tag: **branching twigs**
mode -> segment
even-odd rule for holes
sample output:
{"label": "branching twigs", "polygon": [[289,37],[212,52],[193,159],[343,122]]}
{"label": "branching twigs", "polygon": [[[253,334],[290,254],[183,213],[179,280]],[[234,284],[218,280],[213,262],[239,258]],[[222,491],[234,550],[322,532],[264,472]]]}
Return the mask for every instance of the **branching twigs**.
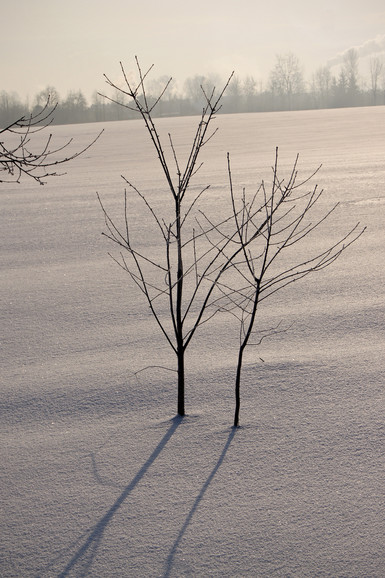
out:
{"label": "branching twigs", "polygon": [[[222,307],[238,317],[240,324],[240,338],[235,385],[236,402],[234,420],[234,427],[239,426],[240,394],[240,384],[244,350],[250,342],[255,323],[258,306],[263,300],[289,285],[310,274],[324,269],[330,265],[363,234],[365,228],[360,228],[358,223],[329,247],[291,266],[287,265],[287,252],[303,241],[330,217],[337,205],[322,215],[311,219],[312,211],[322,195],[316,185],[312,190],[298,193],[318,171],[299,182],[297,176],[298,154],[287,182],[278,176],[278,148],[276,152],[271,190],[268,196],[264,182],[259,190],[262,194],[261,206],[264,216],[260,222],[256,219],[261,213],[250,213],[250,207],[257,201],[254,194],[250,204],[247,203],[244,191],[241,200],[241,218],[237,211],[230,164],[228,159],[228,168],[230,191],[235,225],[238,235],[238,243],[242,248],[243,260],[231,269],[234,278],[225,284],[221,281],[220,287],[222,291]],[[240,290],[231,283],[238,283],[233,273],[242,283]],[[296,259],[296,254],[291,253],[289,257]],[[239,314],[234,313],[234,307],[238,308]]]}
{"label": "branching twigs", "polygon": [[[152,241],[147,240],[147,247],[163,247],[162,257],[156,257],[133,239],[129,219],[127,190],[124,199],[124,228],[119,227],[99,199],[104,215],[107,231],[105,235],[121,249],[120,258],[114,258],[142,292],[161,331],[177,357],[178,391],[177,412],[184,416],[185,365],[185,352],[199,327],[220,312],[227,311],[239,324],[239,344],[236,377],[236,403],[234,426],[239,424],[241,370],[245,348],[251,344],[259,303],[278,291],[313,272],[320,271],[332,264],[363,232],[358,224],[330,246],[302,259],[295,249],[320,227],[330,217],[337,205],[320,216],[313,210],[323,193],[316,186],[309,190],[307,185],[319,169],[303,179],[298,178],[298,154],[287,179],[279,177],[277,148],[270,185],[263,181],[251,198],[244,189],[239,201],[235,196],[229,155],[228,160],[228,173],[232,216],[223,217],[217,222],[200,210],[199,202],[210,186],[201,187],[196,193],[190,183],[202,165],[200,155],[203,148],[217,132],[210,129],[216,114],[220,109],[222,98],[232,76],[217,95],[214,89],[208,93],[202,86],[204,105],[185,162],[181,163],[172,135],[167,133],[169,161],[159,132],[152,117],[153,111],[162,98],[171,80],[167,81],[157,97],[149,97],[146,90],[146,80],[153,66],[143,72],[136,58],[138,83],[132,82],[120,64],[125,88],[120,87],[105,76],[107,83],[126,98],[128,102],[107,98],[138,113],[143,120],[162,170],[169,199],[164,198],[160,208],[156,208],[139,189],[123,177],[129,187],[143,202],[154,226],[151,230]],[[271,331],[272,336],[285,330],[278,326]]]}
{"label": "branching twigs", "polygon": [[[0,130],[0,183],[20,183],[22,177],[28,177],[43,185],[48,177],[64,175],[65,173],[56,172],[56,168],[78,157],[89,149],[101,135],[102,131],[98,134],[94,140],[81,150],[63,157],[59,155],[70,146],[73,139],[69,139],[65,144],[57,147],[52,146],[53,137],[50,133],[34,153],[31,147],[37,147],[32,136],[47,128],[53,121],[57,104],[50,108],[49,98],[42,110],[35,114],[21,117],[6,127]],[[5,135],[10,135],[9,143],[3,140]],[[9,145],[12,140],[15,144]]]}
{"label": "branching twigs", "polygon": [[[138,79],[137,84],[130,80],[121,62],[120,64],[124,85],[123,89],[105,75],[107,84],[125,97],[126,103],[106,96],[111,101],[136,111],[143,120],[162,170],[165,179],[166,189],[171,196],[169,202],[165,198],[161,209],[156,209],[139,190],[126,179],[126,183],[142,200],[156,225],[164,251],[163,261],[157,261],[144,250],[134,246],[129,230],[126,192],[124,215],[125,231],[121,230],[107,212],[100,199],[107,229],[105,236],[127,252],[131,260],[125,259],[122,254],[118,260],[120,265],[140,288],[158,325],[177,356],[178,370],[178,414],[184,415],[184,396],[185,380],[184,361],[185,351],[198,327],[216,313],[212,310],[206,311],[213,288],[212,277],[215,271],[222,268],[223,251],[214,244],[207,244],[205,232],[195,230],[199,202],[209,185],[186,197],[192,179],[202,166],[199,157],[203,148],[215,134],[216,130],[211,131],[212,122],[221,106],[222,97],[230,81],[231,77],[217,96],[214,89],[209,95],[202,86],[205,103],[184,164],[180,162],[172,136],[168,134],[168,144],[171,151],[171,164],[166,155],[166,150],[152,116],[154,108],[161,100],[171,81],[167,81],[157,97],[149,99],[146,88],[146,80],[153,66],[144,73],[136,57],[136,64]],[[164,306],[169,309],[169,319],[164,319]],[[172,175],[172,164],[175,169],[175,180]],[[215,231],[210,225],[207,230]],[[230,241],[222,239],[225,244]]]}

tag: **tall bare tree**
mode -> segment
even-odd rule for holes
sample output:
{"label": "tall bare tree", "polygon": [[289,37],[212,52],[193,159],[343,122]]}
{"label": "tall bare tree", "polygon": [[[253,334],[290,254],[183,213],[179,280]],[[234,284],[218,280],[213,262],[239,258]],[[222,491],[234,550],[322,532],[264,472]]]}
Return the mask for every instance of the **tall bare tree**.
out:
{"label": "tall bare tree", "polygon": [[[221,253],[204,243],[205,235],[200,230],[196,220],[199,216],[198,204],[209,185],[195,193],[191,191],[192,180],[201,166],[200,157],[202,150],[215,133],[210,129],[216,114],[220,109],[222,97],[230,81],[217,93],[214,86],[208,91],[201,85],[201,91],[204,104],[186,161],[182,167],[172,136],[168,134],[168,153],[153,118],[153,113],[172,80],[167,81],[158,96],[149,98],[147,93],[146,80],[153,66],[144,73],[137,58],[138,83],[134,84],[128,77],[122,64],[121,69],[124,80],[124,89],[105,76],[108,85],[122,93],[125,99],[107,98],[137,113],[143,120],[161,167],[169,200],[164,199],[161,210],[155,210],[154,204],[133,184],[124,178],[129,191],[134,192],[142,201],[152,220],[164,253],[158,261],[136,242],[132,233],[129,211],[129,196],[126,188],[124,196],[124,227],[119,227],[99,198],[104,214],[107,231],[103,233],[121,249],[120,257],[112,257],[130,276],[143,294],[158,326],[177,358],[178,387],[177,392],[177,413],[185,416],[185,353],[198,327],[215,314],[208,306],[215,284],[209,279],[220,266]],[[165,319],[163,314],[165,305],[170,315]]]}
{"label": "tall bare tree", "polygon": [[28,110],[28,105],[21,102],[18,96],[15,92],[10,93],[6,91],[2,90],[0,93],[0,127],[4,127],[9,125],[11,123],[16,119],[24,115]]}
{"label": "tall bare tree", "polygon": [[291,53],[277,55],[275,66],[270,76],[270,83],[271,91],[281,97],[283,102],[285,102],[289,109],[293,109],[294,99],[295,96],[301,94],[304,90],[304,80],[302,68],[298,57]]}
{"label": "tall bare tree", "polygon": [[59,94],[55,87],[48,85],[38,93],[35,96],[35,105],[39,110],[43,110],[43,109],[47,110],[47,105],[49,104],[58,106],[57,105],[60,103],[61,99]]}
{"label": "tall bare tree", "polygon": [[383,65],[384,61],[378,56],[374,56],[370,58],[370,74],[371,88],[373,100],[373,104],[377,103],[378,90],[378,86],[382,71],[383,71]]}
{"label": "tall bare tree", "polygon": [[321,108],[326,108],[329,104],[330,95],[332,82],[332,78],[329,66],[324,66],[318,68],[313,76],[312,86],[314,92],[314,96],[318,106]]}
{"label": "tall bare tree", "polygon": [[357,49],[352,48],[347,51],[344,55],[343,59],[342,72],[346,78],[347,86],[347,105],[356,104],[359,92],[358,77],[358,67],[359,57]]}

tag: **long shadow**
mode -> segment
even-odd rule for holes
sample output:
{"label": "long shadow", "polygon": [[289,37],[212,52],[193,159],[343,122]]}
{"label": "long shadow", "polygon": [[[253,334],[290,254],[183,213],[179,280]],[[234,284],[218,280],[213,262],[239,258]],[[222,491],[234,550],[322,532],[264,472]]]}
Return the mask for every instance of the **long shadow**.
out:
{"label": "long shadow", "polygon": [[165,564],[165,571],[163,575],[164,578],[168,578],[170,574],[178,547],[199,505],[224,459],[233,438],[237,429],[238,428],[233,427],[230,432],[228,438],[219,458],[203,485],[188,514],[178,535],[171,548]]}
{"label": "long shadow", "polygon": [[119,508],[138,484],[164,448],[184,418],[177,416],[170,421],[172,421],[171,425],[145,463],[102,518],[88,531],[82,537],[87,536],[82,544],[77,550],[65,567],[62,572],[57,575],[61,578],[67,576],[72,569],[76,566],[78,567],[78,576],[85,576],[91,567],[99,546],[103,537],[104,532]]}

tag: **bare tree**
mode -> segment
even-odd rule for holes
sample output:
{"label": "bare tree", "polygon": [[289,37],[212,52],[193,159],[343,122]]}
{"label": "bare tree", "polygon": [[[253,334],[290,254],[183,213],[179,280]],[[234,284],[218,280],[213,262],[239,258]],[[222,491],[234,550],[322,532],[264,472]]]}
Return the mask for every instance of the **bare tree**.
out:
{"label": "bare tree", "polygon": [[[126,188],[124,195],[124,226],[119,226],[106,209],[98,195],[104,214],[107,231],[103,233],[121,249],[120,256],[113,258],[131,278],[143,294],[159,328],[177,358],[178,389],[177,408],[178,415],[185,415],[185,352],[199,326],[216,313],[208,307],[215,283],[210,281],[211,276],[224,265],[220,263],[221,253],[205,243],[205,233],[199,230],[199,216],[198,203],[210,186],[204,187],[196,192],[192,192],[192,180],[201,166],[200,157],[203,148],[216,132],[210,129],[216,114],[220,109],[222,97],[232,77],[218,94],[213,86],[209,91],[201,86],[204,104],[186,161],[182,168],[172,137],[168,133],[168,144],[164,145],[153,119],[153,113],[172,80],[167,81],[157,97],[148,98],[146,81],[152,66],[144,74],[136,58],[139,81],[134,84],[128,77],[122,64],[121,69],[125,83],[124,88],[119,87],[106,76],[107,83],[126,97],[127,103],[122,105],[138,114],[143,120],[161,167],[169,197],[169,203],[165,198],[161,208],[157,209],[136,186],[123,177],[129,191],[133,191],[140,199],[151,218],[164,254],[156,261],[152,254],[135,242],[128,211],[129,199]],[[121,105],[122,99],[106,98]],[[164,317],[165,309],[170,313]]]}
{"label": "bare tree", "polygon": [[377,104],[378,84],[383,68],[383,60],[378,56],[374,56],[370,58],[370,72],[371,88],[373,100],[373,104]]}
{"label": "bare tree", "polygon": [[56,105],[50,107],[49,97],[44,106],[39,112],[28,115],[22,116],[0,130],[0,183],[13,182],[19,183],[22,177],[29,177],[40,184],[44,184],[47,177],[65,174],[56,172],[57,167],[76,158],[89,149],[99,137],[103,130],[97,136],[91,143],[78,152],[66,154],[73,139],[69,139],[64,145],[57,147],[53,146],[53,137],[50,133],[36,151],[33,150],[35,134],[46,129],[53,121]]}
{"label": "bare tree", "polygon": [[[120,254],[111,257],[131,278],[143,294],[158,326],[177,358],[178,389],[177,410],[179,415],[185,415],[185,352],[199,327],[219,312],[230,312],[240,322],[240,337],[235,384],[236,402],[234,426],[239,426],[240,388],[244,352],[253,333],[259,303],[297,280],[331,265],[362,233],[358,224],[337,240],[315,254],[298,261],[297,247],[334,212],[336,205],[322,215],[313,211],[322,194],[316,186],[309,190],[302,190],[314,175],[300,181],[297,172],[298,156],[287,182],[278,175],[278,148],[276,154],[270,188],[263,182],[256,193],[249,198],[244,191],[240,201],[235,197],[229,155],[227,160],[232,214],[218,223],[199,208],[203,194],[208,190],[209,185],[193,193],[192,181],[200,167],[200,153],[215,133],[210,127],[221,105],[222,98],[231,78],[217,96],[214,88],[209,93],[202,87],[205,102],[185,165],[181,166],[172,136],[168,134],[167,150],[151,115],[167,88],[168,82],[155,100],[147,98],[145,82],[152,66],[144,74],[137,60],[139,79],[134,85],[127,77],[122,64],[121,69],[127,86],[122,90],[128,101],[124,106],[138,113],[142,118],[160,164],[170,197],[158,208],[133,184],[123,177],[128,188],[124,192],[123,225],[109,213],[98,195],[105,220],[106,230],[103,234],[119,248]],[[153,240],[153,246],[163,246],[162,256],[155,258],[147,242],[144,247],[135,239],[130,218],[128,190],[132,192],[141,200],[153,223],[157,238]],[[118,87],[106,76],[107,83],[114,88]]]}
{"label": "bare tree", "polygon": [[301,94],[304,90],[304,81],[302,68],[298,59],[292,52],[284,55],[277,55],[276,59],[276,63],[270,77],[270,85],[272,92],[280,96],[286,102],[289,109],[293,109],[293,100],[295,95]]}
{"label": "bare tree", "polygon": [[346,78],[347,86],[347,105],[356,104],[359,93],[358,78],[358,65],[359,57],[357,49],[352,48],[347,51],[344,55],[343,59],[342,72]]}
{"label": "bare tree", "polygon": [[16,118],[23,116],[28,109],[28,105],[21,102],[16,92],[9,93],[3,90],[4,91],[0,91],[0,127],[7,126]]}
{"label": "bare tree", "polygon": [[222,83],[222,82],[219,76],[215,74],[208,75],[197,75],[187,78],[184,83],[184,92],[187,99],[190,102],[192,110],[200,112],[206,105],[206,99],[201,87],[204,86],[206,94],[210,94],[214,88]]}
{"label": "bare tree", "polygon": [[242,92],[242,85],[239,77],[234,75],[230,84],[229,85],[228,90],[226,96],[226,111],[231,113],[232,112],[238,112],[241,106]]}
{"label": "bare tree", "polygon": [[48,110],[48,104],[55,105],[57,107],[61,100],[59,93],[55,87],[49,85],[36,94],[34,99],[35,103],[34,115],[35,113],[36,115],[38,111],[42,111],[43,109]]}
{"label": "bare tree", "polygon": [[78,110],[83,111],[87,108],[87,101],[84,95],[81,90],[76,91],[70,90],[63,104],[66,108],[70,109],[73,108]]}
{"label": "bare tree", "polygon": [[256,81],[253,76],[247,76],[244,80],[242,86],[242,91],[244,96],[245,108],[245,112],[250,112],[254,110],[256,97],[257,93],[257,85]]}
{"label": "bare tree", "polygon": [[[303,180],[298,180],[298,155],[295,161],[291,173],[286,181],[279,176],[278,163],[278,149],[276,149],[275,162],[272,171],[272,181],[269,187],[263,181],[255,194],[248,198],[244,190],[239,201],[235,198],[229,155],[228,159],[228,169],[233,216],[237,234],[223,232],[223,239],[229,242],[224,245],[229,265],[217,283],[222,294],[212,305],[232,313],[240,323],[239,345],[235,384],[235,403],[234,426],[239,426],[241,370],[242,371],[244,352],[253,334],[258,308],[261,302],[282,289],[312,273],[320,271],[332,264],[347,248],[361,236],[365,229],[359,229],[359,222],[345,234],[313,255],[309,255],[298,261],[298,245],[305,242],[312,233],[326,221],[337,207],[338,203],[320,216],[314,210],[323,193],[317,186],[306,190],[307,183],[313,178],[317,171]],[[213,245],[219,246],[216,240]],[[272,333],[280,330],[276,328]]]}
{"label": "bare tree", "polygon": [[330,95],[332,80],[330,69],[327,65],[322,67],[318,68],[313,76],[313,80],[312,84],[315,98],[319,107],[322,108],[326,108],[329,104]]}

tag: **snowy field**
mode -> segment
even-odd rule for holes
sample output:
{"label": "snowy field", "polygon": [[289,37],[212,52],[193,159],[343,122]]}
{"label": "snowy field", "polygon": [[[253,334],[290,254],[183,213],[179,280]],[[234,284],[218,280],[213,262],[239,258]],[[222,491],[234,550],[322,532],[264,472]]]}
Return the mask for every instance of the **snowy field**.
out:
{"label": "snowy field", "polygon": [[[175,361],[139,293],[106,253],[114,249],[101,234],[105,224],[96,197],[96,190],[115,216],[122,208],[123,174],[156,204],[165,202],[165,188],[141,121],[106,123],[104,135],[87,153],[66,167],[67,174],[45,184],[0,185],[1,207],[1,462],[0,577],[76,576],[109,577],[385,577],[385,299],[384,295],[385,201],[385,107],[369,108],[218,116],[219,132],[205,150],[205,165],[196,177],[196,187],[212,183],[209,199],[219,212],[228,195],[226,152],[231,153],[235,186],[253,189],[270,174],[275,148],[279,146],[282,170],[289,170],[297,152],[304,176],[323,163],[315,180],[325,191],[320,207],[325,210],[338,200],[341,206],[305,248],[311,254],[323,240],[335,239],[359,221],[368,228],[364,236],[331,267],[296,284],[262,305],[257,328],[270,328],[283,320],[291,329],[248,349],[243,373],[240,429],[232,429],[234,376],[237,351],[236,333],[224,315],[203,328],[187,355],[186,418],[176,419],[176,374],[147,366],[159,365],[175,368]],[[161,134],[170,131],[183,157],[198,118],[160,119]],[[72,135],[78,148],[90,141],[102,125],[55,126],[56,141]],[[143,243],[151,243],[151,232],[134,195],[130,211],[134,231]]]}

